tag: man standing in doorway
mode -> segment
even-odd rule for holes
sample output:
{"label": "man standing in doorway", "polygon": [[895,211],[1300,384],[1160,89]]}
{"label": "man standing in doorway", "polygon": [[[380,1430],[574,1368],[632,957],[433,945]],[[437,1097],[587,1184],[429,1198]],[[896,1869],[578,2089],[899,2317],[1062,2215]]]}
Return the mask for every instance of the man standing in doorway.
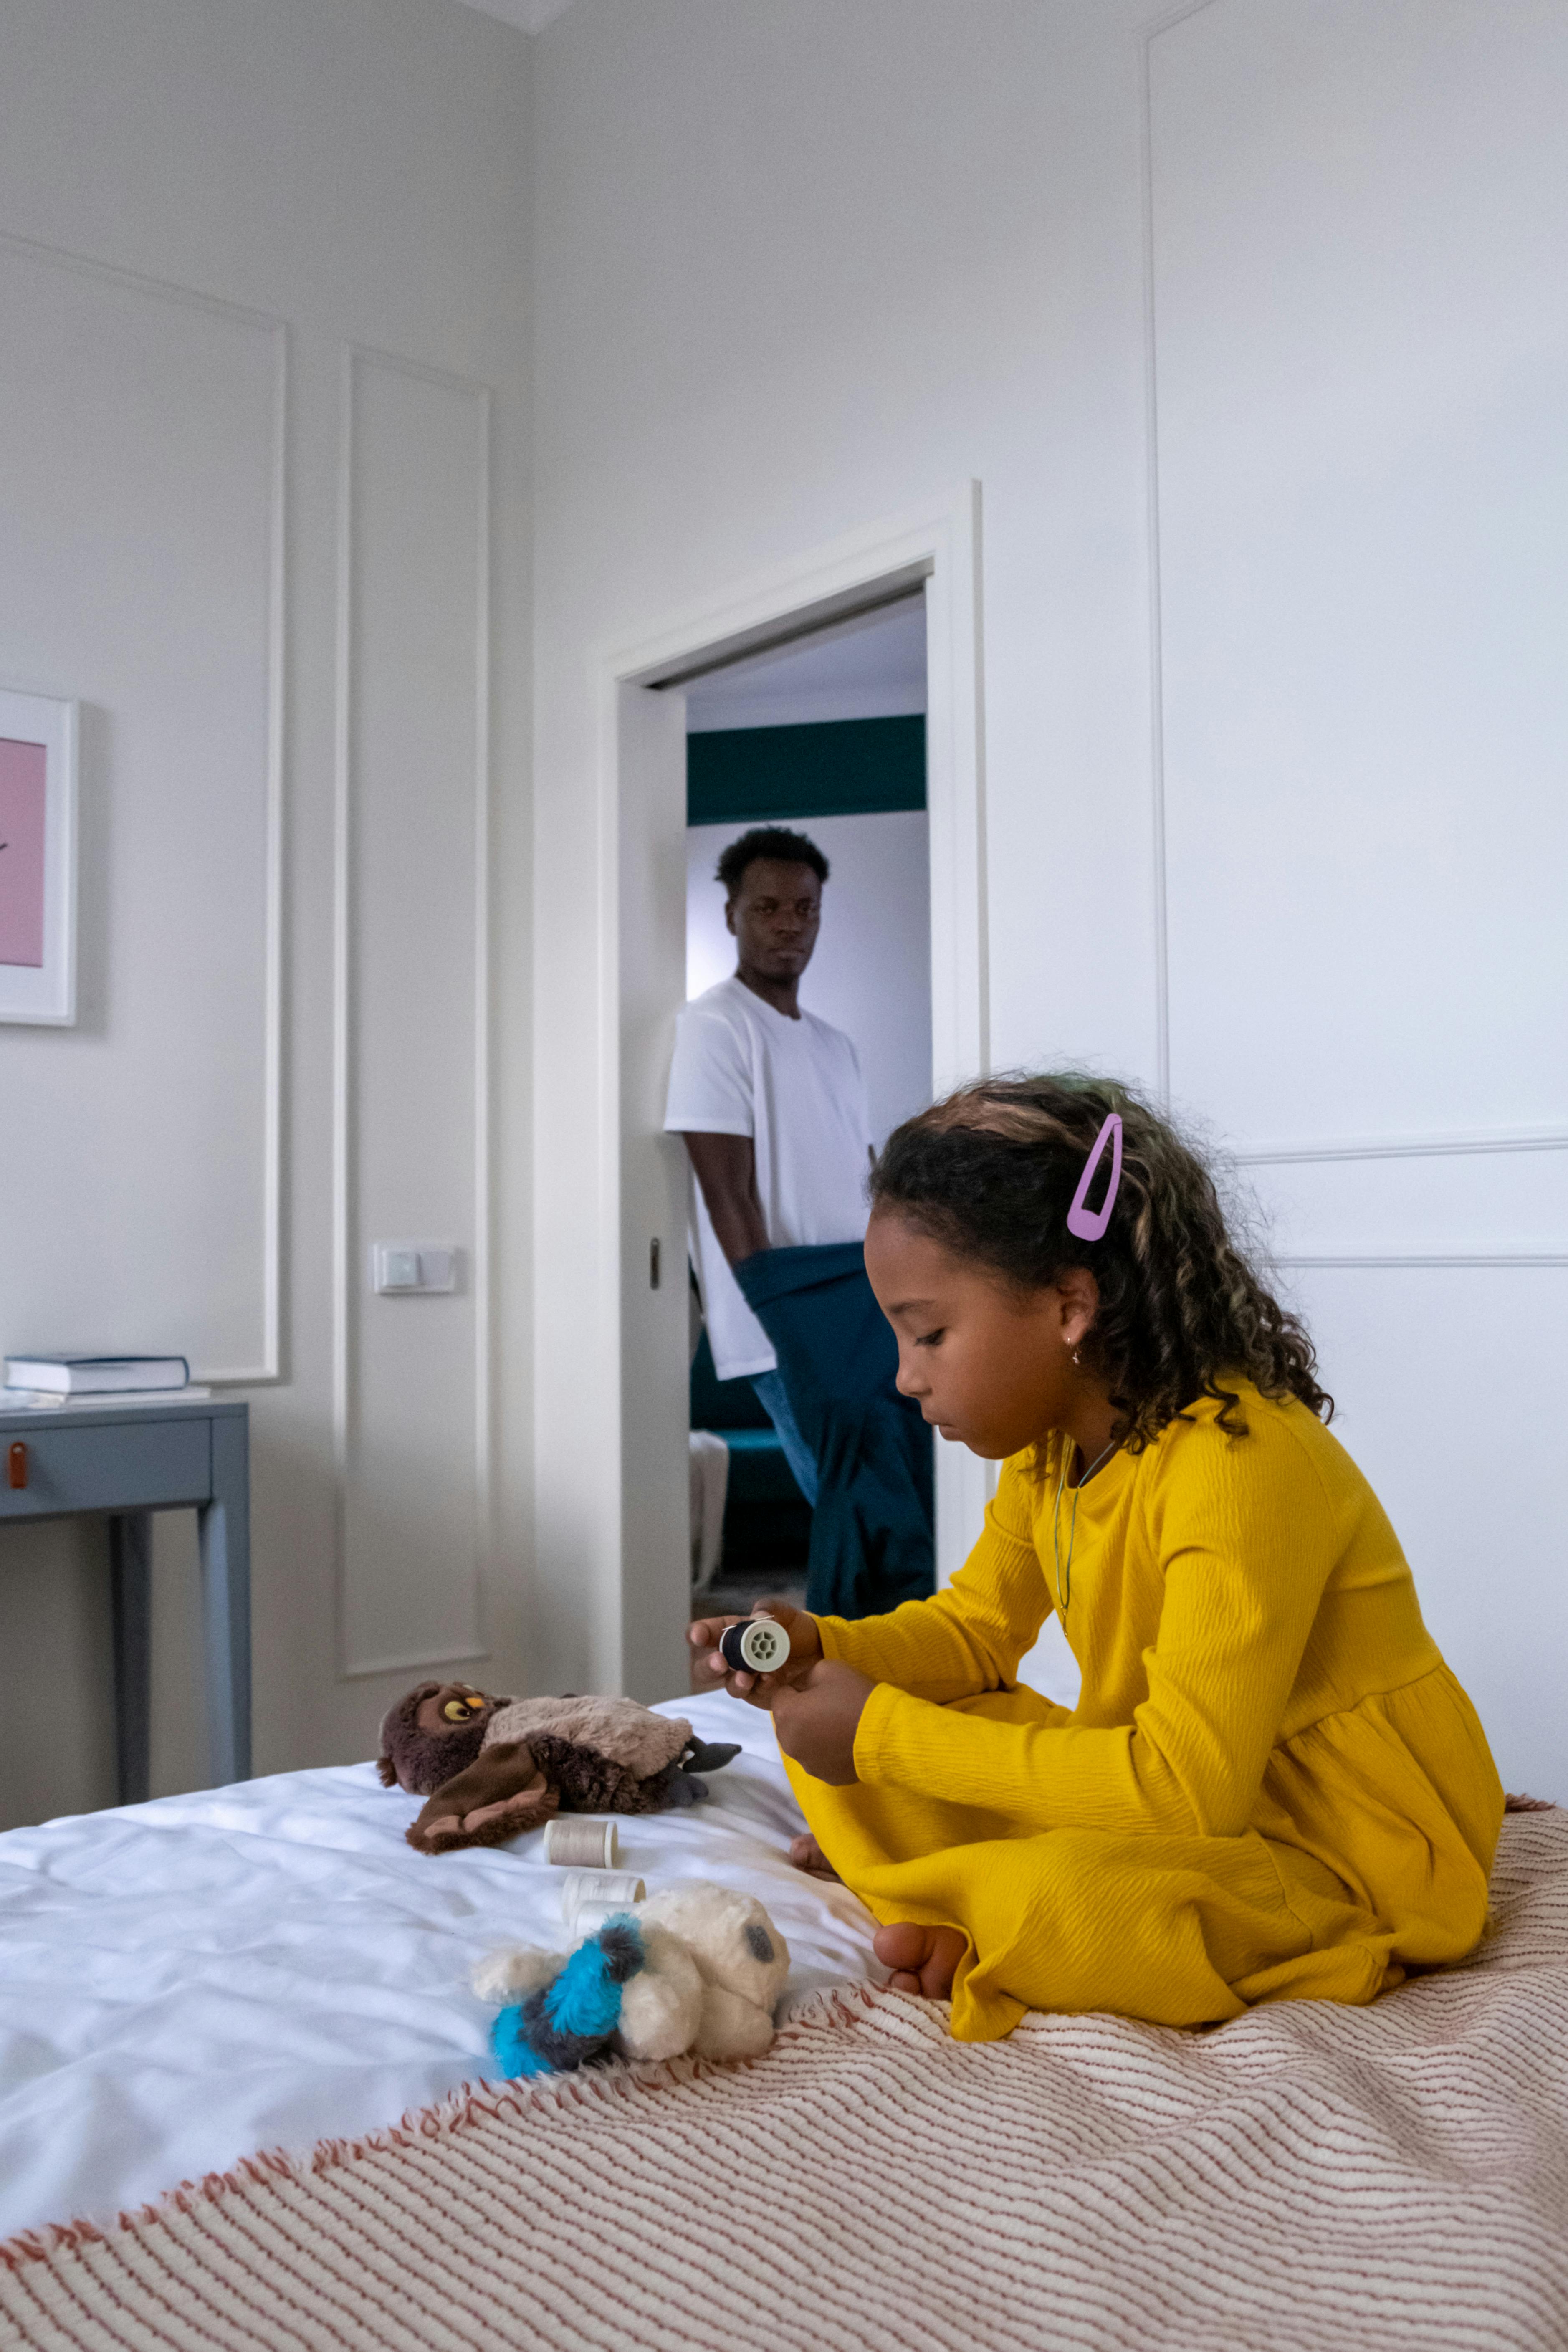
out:
{"label": "man standing in doorway", "polygon": [[750,831],[724,850],[715,877],[726,892],[726,924],[738,943],[736,973],[684,1006],[679,1016],[665,1129],[683,1138],[695,1178],[693,1223],[702,1300],[718,1379],[750,1378],[807,1502],[816,1501],[816,1462],[797,1427],[771,1344],[730,1269],[767,1248],[860,1241],[868,1222],[865,1185],[871,1152],[867,1094],[855,1046],[845,1034],[799,1006],[797,988],[816,945],[829,863],[815,844],[799,833],[771,825]]}

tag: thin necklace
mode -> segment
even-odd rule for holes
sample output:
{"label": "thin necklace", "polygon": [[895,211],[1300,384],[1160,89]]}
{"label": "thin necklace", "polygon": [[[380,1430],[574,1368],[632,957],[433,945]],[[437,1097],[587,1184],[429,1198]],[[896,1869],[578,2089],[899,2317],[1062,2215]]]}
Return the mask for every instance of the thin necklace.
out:
{"label": "thin necklace", "polygon": [[[1058,1540],[1059,1507],[1065,1484],[1069,1456],[1068,1444],[1064,1445],[1053,1512],[1052,1541],[1057,1586],[1060,1609],[1064,1619],[1070,1605],[1070,1572],[1076,1533],[1076,1521],[1079,1496],[1084,1486],[1114,1451],[1119,1441],[1113,1439],[1083,1474],[1075,1488],[1066,1562],[1061,1558]],[[1070,1449],[1074,1454],[1078,1451],[1075,1441]]]}

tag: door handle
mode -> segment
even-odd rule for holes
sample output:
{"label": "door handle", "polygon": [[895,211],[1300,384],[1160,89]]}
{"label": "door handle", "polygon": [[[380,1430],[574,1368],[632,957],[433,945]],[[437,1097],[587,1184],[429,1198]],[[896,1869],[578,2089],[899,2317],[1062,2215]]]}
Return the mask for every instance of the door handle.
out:
{"label": "door handle", "polygon": [[7,1458],[7,1485],[13,1490],[26,1489],[27,1484],[27,1448],[24,1442],[17,1440],[9,1444]]}

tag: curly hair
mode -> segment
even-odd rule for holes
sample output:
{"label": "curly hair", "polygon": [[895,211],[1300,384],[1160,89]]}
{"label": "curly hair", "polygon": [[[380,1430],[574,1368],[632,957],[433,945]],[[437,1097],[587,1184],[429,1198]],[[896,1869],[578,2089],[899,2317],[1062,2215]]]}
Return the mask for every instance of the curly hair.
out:
{"label": "curly hair", "polygon": [[[1268,1398],[1295,1397],[1327,1421],[1334,1402],[1317,1382],[1315,1354],[1302,1324],[1270,1296],[1228,1229],[1213,1177],[1194,1149],[1129,1086],[1076,1072],[976,1080],[908,1121],[890,1136],[869,1181],[872,1204],[891,1209],[959,1256],[986,1266],[1023,1291],[1044,1289],[1072,1267],[1088,1268],[1099,1285],[1099,1309],[1079,1349],[1086,1368],[1106,1382],[1118,1414],[1117,1435],[1131,1453],[1142,1452],[1183,1411],[1204,1397],[1220,1401],[1219,1425],[1233,1436],[1247,1433],[1238,1394],[1224,1381],[1245,1377]],[[1107,1232],[1090,1244],[1069,1234],[1066,1215],[1103,1121],[1113,1111],[1123,1120],[1121,1181]],[[1092,1198],[1102,1203],[1110,1160],[1104,1155],[1091,1184]]]}
{"label": "curly hair", "polygon": [[829,879],[830,866],[826,856],[809,837],[789,828],[771,825],[752,828],[725,847],[719,859],[714,878],[724,887],[728,899],[732,900],[741,889],[746,870],[754,861],[764,860],[808,866],[823,885]]}

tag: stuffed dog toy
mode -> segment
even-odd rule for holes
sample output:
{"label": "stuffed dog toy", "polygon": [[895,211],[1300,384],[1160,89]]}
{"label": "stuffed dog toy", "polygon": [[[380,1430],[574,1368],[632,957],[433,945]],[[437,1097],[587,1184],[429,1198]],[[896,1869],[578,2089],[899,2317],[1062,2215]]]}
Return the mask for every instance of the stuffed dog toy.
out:
{"label": "stuffed dog toy", "polygon": [[605,2063],[615,2056],[658,2061],[688,2053],[717,2059],[760,2055],[774,2039],[773,2011],[788,1976],[789,1949],[760,1901],[705,1881],[677,1884],[613,1917],[569,1956],[521,1947],[494,1953],[475,1969],[472,1982],[479,1997],[507,2001],[492,2029],[491,2044],[506,2075],[522,2077]]}

